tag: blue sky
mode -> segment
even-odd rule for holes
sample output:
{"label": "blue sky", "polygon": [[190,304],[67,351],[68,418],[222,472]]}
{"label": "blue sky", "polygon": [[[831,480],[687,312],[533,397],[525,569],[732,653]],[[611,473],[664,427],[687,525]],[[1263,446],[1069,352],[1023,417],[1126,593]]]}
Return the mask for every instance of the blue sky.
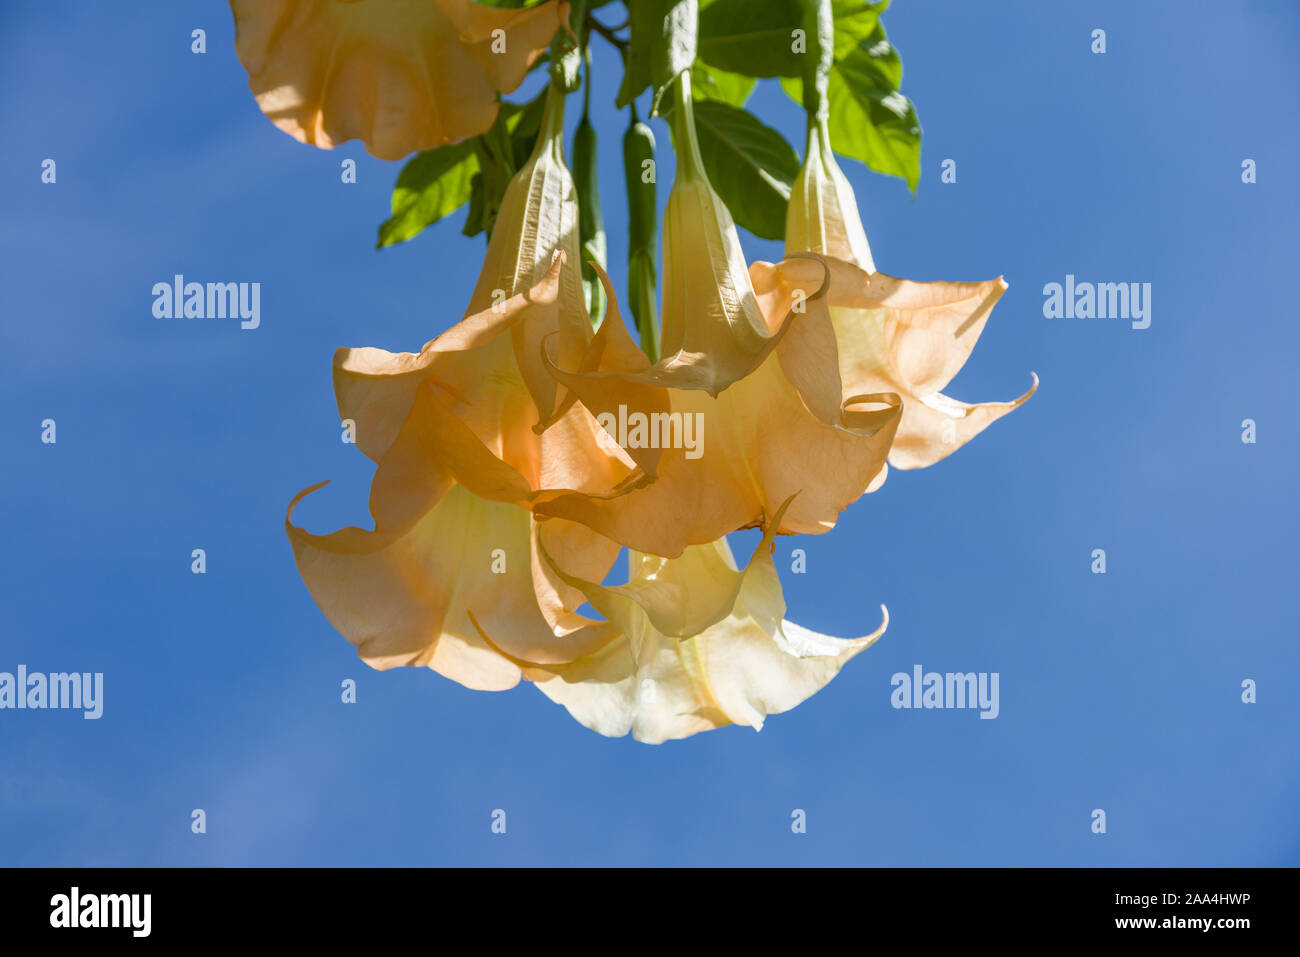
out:
{"label": "blue sky", "polygon": [[[871,631],[883,601],[893,616],[888,633],[806,704],[754,731],[733,727],[658,747],[594,735],[526,684],[506,694],[473,693],[426,670],[370,671],[316,609],[297,575],[281,523],[288,498],[314,481],[333,479],[297,515],[312,530],[365,523],[369,464],[339,440],[329,363],[337,345],[414,349],[460,317],[479,265],[483,241],[459,236],[462,212],[398,249],[372,249],[400,165],[373,160],[356,143],[328,153],[297,145],[259,114],[235,57],[225,3],[6,3],[0,15],[0,250],[5,370],[1,670],[104,672],[104,717],[92,722],[71,711],[0,711],[0,865],[472,864],[1283,865],[1300,863],[1300,653],[1297,649],[1294,383],[1300,85],[1300,9],[1290,2],[1053,4],[898,2],[885,18],[925,131],[919,193],[845,160],[880,270],[918,280],[1006,278],[1010,284],[972,359],[947,392],[970,402],[1014,397],[1037,371],[1040,393],[951,458],[928,470],[899,473],[848,511],[832,534],[777,542],[791,619],[843,637]],[[150,287],[178,272],[197,279],[262,282],[262,327],[154,319]],[[1043,318],[1043,287],[1065,278],[1152,283],[1152,325]],[[999,673],[1001,714],[892,709],[890,675],[924,669]],[[619,141],[626,120],[595,95],[612,274],[621,284],[626,251]],[[802,150],[802,112],[769,80],[751,104]],[[614,57],[597,46],[598,91],[615,89]],[[780,245],[743,236],[751,258],[779,259]],[[666,128],[657,123],[664,184],[672,163]],[[792,547],[808,551],[807,574],[787,574]],[[340,160],[357,159],[359,183],[339,183]],[[208,30],[208,54],[189,53],[193,28]],[[339,703],[342,679],[358,681],[358,704]],[[189,573],[195,547],[207,550],[207,575]],[[191,809],[207,811],[207,834],[190,833]],[[1090,573],[1092,549],[1107,550],[1107,574]],[[1092,29],[1107,30],[1107,53],[1089,52]],[[44,418],[57,420],[57,445],[39,441]],[[939,182],[943,159],[957,160],[957,184]],[[1107,834],[1090,832],[1092,809],[1107,810]],[[807,834],[790,833],[793,808],[807,811]],[[1256,419],[1258,443],[1241,443],[1242,419]],[[57,160],[57,184],[40,183],[44,158]],[[1257,161],[1258,183],[1241,183],[1242,159]],[[1258,704],[1241,703],[1244,678],[1258,682]],[[495,808],[509,815],[504,837],[488,827]]]}

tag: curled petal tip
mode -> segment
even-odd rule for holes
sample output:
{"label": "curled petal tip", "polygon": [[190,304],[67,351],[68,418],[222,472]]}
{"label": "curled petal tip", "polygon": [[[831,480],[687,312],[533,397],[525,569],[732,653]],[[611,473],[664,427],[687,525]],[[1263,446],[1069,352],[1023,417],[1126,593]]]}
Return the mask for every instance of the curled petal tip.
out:
{"label": "curled petal tip", "polygon": [[811,301],[819,299],[825,295],[829,287],[831,279],[831,269],[825,258],[816,252],[808,251],[799,251],[786,254],[786,259],[807,259],[815,261],[823,267],[823,279],[821,284],[815,292],[806,296],[806,301]]}
{"label": "curled petal tip", "polygon": [[884,635],[888,628],[890,621],[890,616],[887,608],[883,603],[880,605],[881,615],[881,623],[875,631],[853,642],[860,649],[864,649],[874,644],[878,639]]}
{"label": "curled petal tip", "polygon": [[1012,404],[1015,406],[1022,404],[1035,394],[1039,387],[1040,381],[1036,373],[1031,371],[1031,385],[1029,389],[1016,399],[1012,400]]}
{"label": "curled petal tip", "polygon": [[295,495],[287,507],[286,516],[286,522],[289,520],[297,505],[306,497],[316,491],[330,484],[330,480],[325,480],[305,488]]}

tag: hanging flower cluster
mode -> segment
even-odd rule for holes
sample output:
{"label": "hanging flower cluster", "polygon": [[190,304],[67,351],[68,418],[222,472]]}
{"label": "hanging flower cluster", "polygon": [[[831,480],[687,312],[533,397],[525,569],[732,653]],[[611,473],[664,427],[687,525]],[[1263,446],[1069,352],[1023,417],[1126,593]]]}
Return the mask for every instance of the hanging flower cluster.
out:
{"label": "hanging flower cluster", "polygon": [[[674,49],[656,58],[655,105],[671,120],[677,169],[663,221],[662,321],[655,323],[652,178],[650,212],[632,209],[631,301],[643,345],[634,342],[592,239],[593,152],[569,171],[561,142],[572,61],[595,22],[580,4],[544,3],[521,10],[484,8],[465,0],[233,0],[239,49],[261,107],[283,130],[323,148],[355,137],[386,159],[502,128],[498,93],[513,90],[556,33],[552,80],[539,103],[534,146],[499,194],[484,263],[462,319],[414,353],[341,348],[333,363],[339,417],[354,424],[356,446],[376,464],[369,504],[374,527],[315,535],[293,524],[293,501],[285,523],[300,573],[320,609],[372,667],[425,666],[472,689],[504,691],[526,678],[590,729],[656,743],[731,724],[753,726],[808,699],[886,629],[848,640],[813,633],[785,619],[785,605],[771,553],[775,535],[826,532],[846,507],[884,482],[889,463],[905,470],[934,464],[1025,400],[969,405],[940,392],[964,364],[1006,283],[913,283],[876,272],[852,192],[833,155],[823,81],[832,62],[830,0],[813,3],[817,40],[803,95],[810,114],[806,155],[789,194],[784,262],[746,264],[731,212],[712,186],[701,151],[692,86],[696,16],[694,0],[648,1],[659,41]],[[635,116],[625,142],[630,187],[654,140]],[[762,541],[741,568],[724,537],[746,527],[762,529]],[[630,553],[627,583],[603,585],[622,548]]]}

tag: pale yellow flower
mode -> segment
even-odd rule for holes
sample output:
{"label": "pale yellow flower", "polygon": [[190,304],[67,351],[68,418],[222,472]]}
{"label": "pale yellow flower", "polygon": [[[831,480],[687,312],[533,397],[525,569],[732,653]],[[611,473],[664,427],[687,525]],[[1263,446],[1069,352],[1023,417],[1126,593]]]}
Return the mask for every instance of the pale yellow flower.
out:
{"label": "pale yellow flower", "polygon": [[[335,361],[335,386],[341,419],[353,427],[357,446],[378,464],[369,499],[375,530],[349,528],[321,537],[285,522],[303,580],[328,618],[375,668],[424,664],[472,688],[501,689],[517,683],[520,671],[480,637],[480,628],[511,654],[553,662],[570,660],[607,640],[610,627],[575,613],[584,598],[538,557],[540,527],[528,511],[496,498],[473,495],[439,453],[443,432],[494,490],[502,473],[525,490],[552,484],[596,493],[617,485],[633,472],[633,464],[581,406],[572,404],[554,417],[557,386],[541,366],[541,341],[554,333],[563,354],[582,355],[592,336],[576,268],[576,216],[571,179],[561,157],[562,96],[553,93],[534,154],[509,187],[470,308],[471,314],[415,354],[370,349],[340,350]],[[599,579],[610,569],[620,547],[585,528],[559,520],[546,523],[547,548],[564,566]],[[542,434],[532,428],[544,415],[553,422]]]}
{"label": "pale yellow flower", "polygon": [[[358,443],[379,462],[369,498],[374,531],[351,528],[317,536],[291,523],[293,508],[318,485],[300,494],[291,505],[285,523],[301,575],[324,614],[372,666],[425,665],[471,688],[500,690],[518,683],[519,670],[495,648],[532,660],[566,662],[608,641],[611,628],[574,612],[584,598],[540,559],[538,536],[545,530],[548,551],[566,564],[598,579],[609,571],[620,547],[582,526],[560,520],[541,525],[522,507],[473,495],[437,455],[441,429],[481,455],[486,482],[495,482],[499,471],[524,484],[553,477],[579,488],[602,489],[619,483],[631,466],[580,408],[573,408],[554,428],[539,436],[529,426],[539,415],[515,362],[510,333],[520,325],[535,323],[553,327],[562,258],[539,285],[507,301],[504,310],[470,317],[421,352],[419,373],[377,376],[362,405],[347,407],[348,395],[338,394],[343,411],[354,413]],[[465,394],[449,387],[446,380],[473,380]],[[415,379],[409,408],[403,408],[399,398]],[[496,646],[484,642],[482,631],[493,636]]]}
{"label": "pale yellow flower", "polygon": [[885,631],[889,615],[872,634],[851,641],[815,633],[784,619],[785,603],[771,555],[772,538],[780,521],[779,510],[744,570],[738,570],[725,540],[689,548],[677,559],[630,552],[628,584],[609,587],[562,572],[565,581],[582,591],[594,608],[619,630],[617,636],[592,652],[561,666],[511,656],[525,676],[585,726],[610,737],[632,733],[637,740],[655,744],[732,724],[761,728],[767,715],[789,711],[825,686],[851,658],[871,645]]}
{"label": "pale yellow flower", "polygon": [[236,53],[249,74],[251,88],[263,112],[280,128],[300,141],[327,149],[357,137],[379,159],[393,160],[486,131],[499,110],[498,94],[514,91],[568,17],[567,4],[555,0],[523,10],[494,9],[465,0],[230,0],[236,26]]}
{"label": "pale yellow flower", "polygon": [[460,397],[459,414],[471,420],[476,434],[508,462],[527,461],[535,442],[531,426],[554,415],[558,385],[543,366],[541,342],[555,332],[554,350],[568,361],[578,361],[592,338],[579,271],[578,207],[574,182],[563,157],[563,94],[550,91],[533,154],[506,187],[477,282],[461,323],[425,345],[419,353],[394,353],[370,347],[339,349],[334,358],[334,383],[341,418],[357,422],[357,445],[377,462],[405,420],[418,387],[435,376],[447,397]]}
{"label": "pale yellow flower", "polygon": [[[1037,390],[1037,375],[1028,391],[1012,401],[971,404],[952,399],[942,392],[968,359],[997,300],[1008,287],[1002,278],[981,282],[913,282],[876,272],[851,186],[835,162],[824,121],[811,126],[806,157],[793,191],[787,217],[786,256],[805,251],[825,256],[831,274],[827,298],[844,394],[893,391],[902,397],[902,417],[889,454],[889,464],[902,469],[928,466],[952,453],[997,419],[1024,403]],[[761,304],[778,311],[819,276],[819,269],[787,261],[779,266],[754,262],[749,273]]]}
{"label": "pale yellow flower", "polygon": [[[772,328],[783,322],[786,332],[780,344],[757,368],[715,397],[701,390],[648,386],[641,377],[650,363],[636,350],[619,315],[616,294],[602,272],[609,300],[607,313],[582,366],[574,372],[553,365],[552,372],[588,410],[608,424],[622,416],[658,425],[661,448],[626,448],[646,477],[618,495],[572,494],[549,496],[533,504],[539,514],[571,519],[635,549],[665,556],[678,556],[686,546],[709,543],[736,529],[765,525],[790,496],[778,530],[783,533],[822,533],[832,528],[840,512],[857,498],[883,466],[901,413],[898,396],[888,392],[845,397],[840,388],[829,316],[818,286],[810,282],[803,314],[771,314]],[[694,448],[685,441],[685,429],[693,429]],[[805,261],[793,260],[779,268],[802,266]]]}
{"label": "pale yellow flower", "polygon": [[[695,141],[687,73],[677,80],[674,123],[679,165],[664,225],[663,359],[653,365],[637,352],[618,312],[616,295],[602,272],[609,299],[606,316],[580,363],[569,362],[554,349],[547,352],[549,370],[593,415],[607,423],[624,418],[663,423],[657,444],[624,443],[642,474],[607,494],[547,494],[528,503],[540,514],[571,519],[629,547],[663,556],[677,556],[688,546],[709,543],[736,529],[764,525],[792,495],[779,532],[824,533],[882,470],[900,415],[900,398],[890,389],[842,390],[834,334],[825,298],[827,274],[817,261],[793,260],[790,265],[803,284],[799,300],[780,303],[755,295],[732,218],[710,186]],[[696,449],[684,441],[689,427],[697,432]]]}

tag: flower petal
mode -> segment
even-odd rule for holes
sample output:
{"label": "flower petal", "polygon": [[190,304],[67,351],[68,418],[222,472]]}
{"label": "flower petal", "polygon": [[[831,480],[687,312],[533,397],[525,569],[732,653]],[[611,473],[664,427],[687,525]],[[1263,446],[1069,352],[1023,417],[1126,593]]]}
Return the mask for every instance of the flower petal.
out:
{"label": "flower petal", "polygon": [[[1016,400],[972,405],[955,400],[941,393],[967,360],[994,305],[1007,286],[1001,278],[981,283],[912,282],[876,272],[852,189],[835,161],[824,116],[810,127],[806,158],[793,189],[787,216],[786,261],[780,267],[755,262],[750,273],[759,301],[767,301],[766,309],[787,301],[799,280],[788,258],[805,251],[825,256],[831,270],[830,308],[844,393],[896,392],[903,397],[903,414],[888,461],[896,468],[923,468],[949,455],[1003,415],[1022,404],[1038,387],[1036,374],[1030,389]],[[882,469],[873,481],[871,491],[883,482],[887,473]]]}
{"label": "flower petal", "polygon": [[[602,424],[639,421],[651,425],[659,451],[652,482],[618,495],[548,495],[534,503],[537,513],[578,521],[630,548],[665,556],[678,556],[686,546],[707,543],[737,529],[765,524],[789,496],[796,496],[782,518],[780,532],[820,533],[832,528],[840,511],[859,497],[881,471],[902,412],[898,395],[885,391],[842,398],[837,387],[825,393],[818,381],[837,381],[829,313],[819,298],[808,298],[805,314],[785,319],[786,328],[806,330],[788,336],[758,368],[714,398],[697,389],[632,389],[640,380],[602,359],[593,372],[589,361],[576,371],[552,364],[551,371]],[[597,341],[626,337],[613,289],[607,284],[609,304]]]}
{"label": "flower petal", "polygon": [[[408,527],[436,505],[447,481],[457,481],[467,492],[482,500],[515,508],[524,516],[548,496],[562,493],[546,491],[548,479],[563,488],[596,495],[625,481],[634,466],[606,436],[583,407],[572,406],[553,427],[538,437],[525,424],[532,420],[532,408],[517,416],[511,431],[532,444],[521,459],[507,462],[496,448],[490,449],[473,427],[472,416],[457,408],[435,381],[427,381],[418,390],[402,429],[380,462],[371,485],[370,506],[377,528]],[[616,557],[621,546],[581,526],[559,519],[547,523],[547,539],[554,551],[577,555],[568,563],[602,579]],[[535,551],[530,556],[536,600],[542,614],[557,635],[564,635],[589,623],[571,614],[584,598],[557,578],[539,559]]]}
{"label": "flower petal", "polygon": [[[567,17],[567,5],[553,1],[521,11],[483,8],[466,0],[230,0],[236,28],[236,51],[250,78],[250,86],[263,112],[280,128],[302,142],[327,149],[358,137],[375,157],[390,160],[480,133],[492,125],[498,110],[497,93],[513,91]],[[493,53],[493,30],[503,30],[504,53]]]}
{"label": "flower petal", "polygon": [[[928,466],[952,453],[997,419],[1026,401],[1037,388],[1037,376],[1028,392],[1011,401],[973,405],[957,401],[941,393],[969,357],[995,303],[1007,287],[1002,278],[984,282],[914,282],[864,270],[841,260],[826,256],[832,275],[827,300],[837,348],[840,375],[845,394],[893,392],[903,397],[903,412],[888,463],[903,469]],[[750,271],[760,301],[772,309],[791,299],[795,289],[814,281],[813,265],[789,260],[781,264],[754,263]]]}
{"label": "flower petal", "polygon": [[[338,407],[362,451],[379,464],[369,493],[374,532],[352,527],[319,537],[285,522],[303,578],[327,617],[377,667],[425,664],[470,687],[496,690],[516,684],[520,673],[508,656],[556,665],[594,652],[608,642],[613,627],[575,612],[585,597],[541,559],[541,543],[577,574],[603,579],[621,546],[579,525],[556,518],[541,526],[528,510],[550,484],[579,493],[600,494],[629,478],[635,464],[600,428],[585,408],[569,401],[556,411],[559,387],[542,362],[542,342],[557,338],[557,356],[577,362],[592,336],[577,270],[577,216],[573,185],[560,153],[563,95],[551,94],[534,154],[509,185],[467,317],[414,354],[370,349],[339,350],[334,363]],[[544,416],[547,429],[533,429]]]}
{"label": "flower petal", "polygon": [[814,633],[783,619],[785,607],[769,548],[776,525],[771,525],[744,571],[737,570],[725,540],[690,548],[680,559],[632,555],[630,583],[610,588],[566,575],[621,631],[621,637],[582,659],[558,667],[518,661],[524,675],[584,725],[610,737],[631,733],[638,741],[658,743],[735,723],[761,729],[766,716],[790,710],[826,685],[847,661],[873,643],[885,630],[887,620],[872,634],[848,641]]}
{"label": "flower petal", "polygon": [[[592,338],[579,272],[577,191],[562,156],[563,95],[551,90],[534,152],[508,185],[464,320],[425,345],[419,354],[391,353],[372,348],[339,350],[335,358],[334,384],[341,418],[354,422],[357,446],[376,462],[385,452],[410,409],[418,387],[425,381],[434,381],[458,403],[483,440],[520,464],[537,443],[520,432],[537,422],[557,419],[558,385],[542,363],[542,343],[553,338],[554,353],[565,363],[578,363]],[[521,412],[528,396],[535,407],[529,422]]]}
{"label": "flower petal", "polygon": [[557,329],[556,299],[563,256],[557,256],[542,282],[465,319],[424,346],[420,353],[393,353],[372,347],[339,349],[334,356],[334,385],[340,418],[353,421],[357,448],[377,462],[387,451],[410,410],[417,390],[426,381],[436,382],[452,399],[484,409],[485,430],[499,420],[502,407],[517,402],[526,389],[525,375],[518,370],[519,359],[541,366],[534,350],[515,349],[512,330],[528,322],[545,331]]}
{"label": "flower petal", "polygon": [[593,622],[558,639],[538,607],[533,588],[530,557],[534,522],[525,510],[481,500],[453,484],[409,526],[370,531],[350,526],[327,535],[315,535],[291,524],[295,506],[319,484],[295,496],[286,515],[286,528],[300,573],[312,596],[333,626],[358,648],[359,657],[380,671],[397,666],[426,666],[472,689],[503,690],[516,685],[520,670],[481,638],[480,627],[495,635],[499,646],[519,657],[554,662],[580,657],[598,650],[613,635],[609,626]]}

